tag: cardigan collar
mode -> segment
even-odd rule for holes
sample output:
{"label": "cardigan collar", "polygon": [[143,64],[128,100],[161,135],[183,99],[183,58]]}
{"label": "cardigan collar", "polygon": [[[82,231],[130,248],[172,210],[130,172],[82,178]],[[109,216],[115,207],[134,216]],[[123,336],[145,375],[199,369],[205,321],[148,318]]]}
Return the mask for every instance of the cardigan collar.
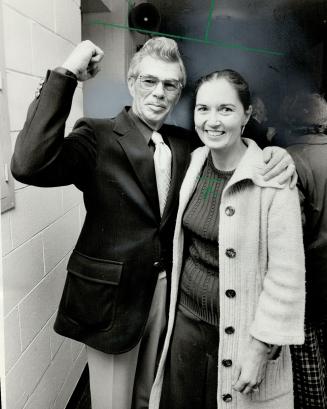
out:
{"label": "cardigan collar", "polygon": [[[253,140],[245,138],[242,139],[247,146],[247,149],[240,161],[227,185],[225,190],[236,184],[246,180],[251,180],[256,185],[262,187],[284,188],[286,184],[279,184],[277,180],[279,176],[277,176],[267,181],[264,180],[262,174],[265,165],[263,159],[263,152]],[[199,148],[193,152],[190,167],[190,171],[196,172],[196,177],[199,177],[205,162],[209,153],[209,148],[205,146]]]}

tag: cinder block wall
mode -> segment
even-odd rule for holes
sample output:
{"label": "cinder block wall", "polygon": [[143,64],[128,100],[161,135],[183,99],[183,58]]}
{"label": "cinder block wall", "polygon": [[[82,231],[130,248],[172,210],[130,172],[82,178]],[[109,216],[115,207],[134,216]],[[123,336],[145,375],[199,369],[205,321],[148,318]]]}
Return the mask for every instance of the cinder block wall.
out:
{"label": "cinder block wall", "polygon": [[[64,409],[86,363],[85,351],[82,345],[54,334],[52,327],[65,278],[67,260],[79,233],[84,214],[81,194],[73,187],[64,187],[45,189],[22,185],[16,182],[15,189],[16,208],[2,215],[3,275],[5,345],[5,376],[0,380],[6,395],[6,409]],[[3,8],[5,52],[11,136],[13,145],[16,137],[24,122],[28,105],[33,98],[37,85],[48,69],[60,65],[81,38],[81,23],[80,0],[2,0]],[[82,89],[80,85],[76,92],[72,111],[68,123],[68,132],[76,119],[82,115]]]}

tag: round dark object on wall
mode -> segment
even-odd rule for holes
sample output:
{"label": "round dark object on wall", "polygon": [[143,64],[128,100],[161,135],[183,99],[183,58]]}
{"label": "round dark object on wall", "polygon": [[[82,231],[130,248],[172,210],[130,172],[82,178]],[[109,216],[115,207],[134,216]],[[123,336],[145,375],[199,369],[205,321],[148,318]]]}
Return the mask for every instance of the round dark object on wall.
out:
{"label": "round dark object on wall", "polygon": [[149,31],[153,31],[157,32],[160,26],[161,18],[160,14],[156,7],[150,3],[140,3],[140,4],[131,9],[129,13],[129,27],[137,29]]}

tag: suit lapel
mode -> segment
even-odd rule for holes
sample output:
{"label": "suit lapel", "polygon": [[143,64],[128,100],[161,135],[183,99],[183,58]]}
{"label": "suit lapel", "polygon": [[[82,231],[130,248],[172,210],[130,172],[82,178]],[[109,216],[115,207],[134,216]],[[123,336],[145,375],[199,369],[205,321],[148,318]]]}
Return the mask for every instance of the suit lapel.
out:
{"label": "suit lapel", "polygon": [[146,143],[145,139],[135,126],[125,110],[117,117],[114,129],[114,131],[120,135],[118,141],[125,153],[128,159],[139,182],[141,188],[148,200],[157,218],[160,218],[159,204],[157,190],[155,172],[152,153]]}

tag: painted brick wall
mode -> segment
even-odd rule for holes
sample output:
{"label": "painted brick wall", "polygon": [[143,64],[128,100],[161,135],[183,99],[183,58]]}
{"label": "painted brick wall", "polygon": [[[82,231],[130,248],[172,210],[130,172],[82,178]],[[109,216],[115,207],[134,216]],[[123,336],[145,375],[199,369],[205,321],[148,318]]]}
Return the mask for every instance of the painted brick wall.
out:
{"label": "painted brick wall", "polygon": [[[55,334],[52,328],[65,278],[67,260],[79,233],[84,214],[81,194],[73,187],[42,189],[15,182],[16,208],[2,215],[3,299],[5,338],[5,377],[0,379],[6,395],[7,409],[61,409],[65,407],[86,363],[85,351],[82,345]],[[4,33],[11,137],[14,146],[16,137],[24,122],[28,105],[33,98],[37,85],[48,69],[60,65],[81,38],[80,0],[3,0]],[[77,118],[82,116],[82,89],[79,85],[75,95],[72,112],[68,122],[68,132]]]}

